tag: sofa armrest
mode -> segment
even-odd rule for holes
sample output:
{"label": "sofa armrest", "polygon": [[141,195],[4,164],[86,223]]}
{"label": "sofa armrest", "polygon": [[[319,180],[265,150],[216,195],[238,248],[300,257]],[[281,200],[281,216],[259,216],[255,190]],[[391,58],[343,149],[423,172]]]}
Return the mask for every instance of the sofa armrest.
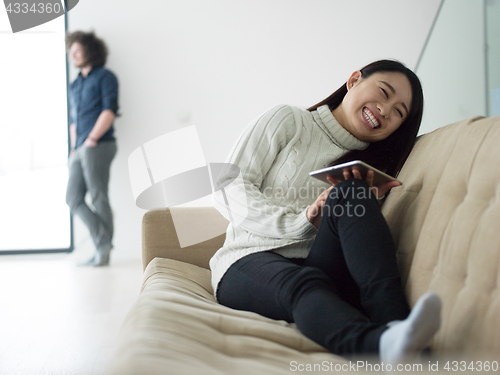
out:
{"label": "sofa armrest", "polygon": [[[173,208],[159,209],[148,211],[144,216],[142,222],[142,255],[143,269],[145,269],[151,260],[157,257],[172,259],[185,262],[209,269],[209,261],[215,252],[223,245],[225,238],[225,229],[228,223],[216,209],[212,207],[184,207],[180,208]],[[207,238],[207,233],[222,233],[208,240],[184,247],[181,247],[172,217],[172,210],[175,210],[176,220],[178,224],[177,218],[188,223],[188,227],[198,235],[201,233]]]}

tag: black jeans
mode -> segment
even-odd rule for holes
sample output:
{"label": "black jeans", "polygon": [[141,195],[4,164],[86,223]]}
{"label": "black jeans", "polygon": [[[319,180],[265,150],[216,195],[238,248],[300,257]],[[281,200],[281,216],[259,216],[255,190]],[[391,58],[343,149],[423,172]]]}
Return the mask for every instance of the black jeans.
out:
{"label": "black jeans", "polygon": [[306,259],[289,259],[270,251],[251,254],[235,262],[222,278],[217,291],[217,299],[222,304],[235,309],[255,312],[270,318],[294,322],[304,335],[337,354],[378,353],[380,336],[386,328],[386,323],[395,320],[403,320],[408,316],[410,309],[402,288],[396,260],[394,243],[378,203],[365,181],[351,179],[340,183],[332,189],[323,209],[320,225],[310,253]]}

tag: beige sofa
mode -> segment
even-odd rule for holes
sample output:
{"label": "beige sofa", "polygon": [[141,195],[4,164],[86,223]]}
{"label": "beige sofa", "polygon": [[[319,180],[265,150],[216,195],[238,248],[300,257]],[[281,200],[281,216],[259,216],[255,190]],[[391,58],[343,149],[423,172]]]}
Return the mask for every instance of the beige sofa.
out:
{"label": "beige sofa", "polygon": [[[500,117],[468,119],[439,129],[420,138],[399,176],[405,185],[393,190],[382,207],[397,245],[399,262],[407,295],[411,305],[427,290],[435,290],[443,300],[442,326],[432,344],[433,352],[439,356],[439,370],[445,372],[446,360],[475,360],[472,372],[469,361],[464,372],[462,363],[458,368],[460,373],[477,373],[480,361],[500,361]],[[117,351],[110,370],[111,374],[288,374],[292,372],[330,372],[345,373],[353,370],[351,361],[328,352],[302,335],[293,325],[269,319],[250,312],[236,311],[217,304],[210,283],[209,259],[225,240],[223,235],[200,244],[181,249],[174,231],[170,209],[148,211],[143,218],[143,263],[145,268],[142,292],[122,327]],[[211,225],[220,225],[223,219],[214,208],[176,208],[178,214],[201,230]],[[426,360],[420,373],[425,373],[429,365]]]}

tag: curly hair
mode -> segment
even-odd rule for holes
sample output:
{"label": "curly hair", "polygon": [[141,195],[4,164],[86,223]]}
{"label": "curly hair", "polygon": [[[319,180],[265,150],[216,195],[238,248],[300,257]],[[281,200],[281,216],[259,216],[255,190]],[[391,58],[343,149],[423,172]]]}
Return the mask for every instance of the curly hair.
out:
{"label": "curly hair", "polygon": [[80,44],[83,48],[88,63],[94,67],[99,67],[105,65],[108,53],[107,47],[103,40],[100,39],[92,32],[87,33],[82,31],[75,31],[66,35],[66,46],[68,51],[75,42]]}

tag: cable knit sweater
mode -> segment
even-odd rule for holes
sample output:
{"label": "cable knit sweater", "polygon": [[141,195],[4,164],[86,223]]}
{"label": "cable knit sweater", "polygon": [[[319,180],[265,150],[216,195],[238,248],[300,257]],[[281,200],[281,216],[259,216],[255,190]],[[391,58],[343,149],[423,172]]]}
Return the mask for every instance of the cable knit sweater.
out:
{"label": "cable knit sweater", "polygon": [[[213,288],[215,294],[219,283],[228,268],[239,259],[251,253],[271,250],[290,258],[306,258],[316,235],[316,229],[306,217],[306,210],[329,185],[309,176],[309,172],[328,166],[332,161],[355,149],[364,149],[369,145],[357,139],[342,127],[336,120],[327,106],[323,106],[312,112],[300,108],[284,105],[280,105],[273,108],[254,121],[245,129],[230,153],[226,162],[238,167],[219,175],[217,181],[225,187],[213,195],[215,207],[230,221],[223,247],[218,250],[210,261]],[[223,181],[233,181],[227,187]]]}

